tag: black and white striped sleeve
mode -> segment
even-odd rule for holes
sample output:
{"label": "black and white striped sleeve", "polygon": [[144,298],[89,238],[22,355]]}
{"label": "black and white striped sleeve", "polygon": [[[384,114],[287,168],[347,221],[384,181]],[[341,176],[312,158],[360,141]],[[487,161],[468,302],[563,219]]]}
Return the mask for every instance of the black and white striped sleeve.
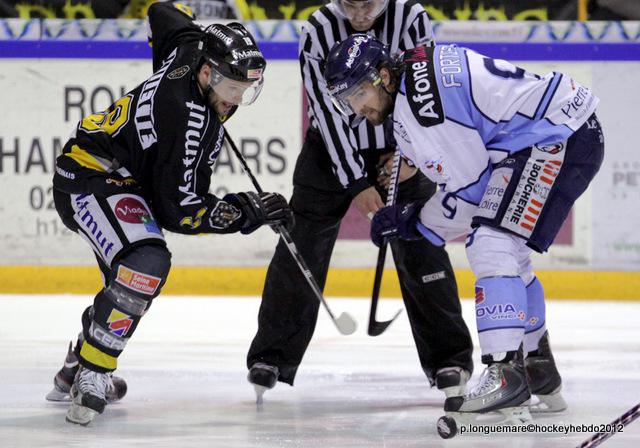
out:
{"label": "black and white striped sleeve", "polygon": [[404,6],[407,15],[406,26],[406,30],[403,37],[402,46],[406,49],[410,49],[422,45],[433,46],[435,42],[432,25],[428,16],[423,6],[416,0],[407,0]]}
{"label": "black and white striped sleeve", "polygon": [[319,12],[312,16],[302,29],[299,52],[299,60],[301,68],[303,84],[309,101],[309,117],[312,125],[319,129],[332,162],[334,171],[342,185],[354,196],[369,186],[366,176],[363,160],[358,151],[358,145],[354,132],[348,122],[348,117],[343,116],[334,106],[327,91],[323,75],[323,62],[333,44],[347,34],[343,22],[330,15],[326,16]]}

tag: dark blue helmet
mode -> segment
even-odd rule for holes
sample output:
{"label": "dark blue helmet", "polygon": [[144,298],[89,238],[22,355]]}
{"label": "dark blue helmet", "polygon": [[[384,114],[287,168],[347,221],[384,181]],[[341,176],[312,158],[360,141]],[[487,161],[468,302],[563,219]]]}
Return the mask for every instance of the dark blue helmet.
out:
{"label": "dark blue helmet", "polygon": [[327,88],[337,108],[345,115],[350,115],[355,113],[349,99],[353,102],[353,98],[349,98],[365,80],[377,85],[381,82],[378,70],[381,64],[386,62],[393,66],[393,61],[389,52],[389,48],[376,38],[365,34],[352,34],[343,41],[336,43],[331,49],[327,58],[324,70],[324,77],[327,84]]}

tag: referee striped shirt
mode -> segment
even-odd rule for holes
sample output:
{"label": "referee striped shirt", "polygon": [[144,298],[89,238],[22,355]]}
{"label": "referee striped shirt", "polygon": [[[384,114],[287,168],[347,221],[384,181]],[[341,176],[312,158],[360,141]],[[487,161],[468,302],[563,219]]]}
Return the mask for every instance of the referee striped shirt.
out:
{"label": "referee striped shirt", "polygon": [[[320,132],[330,155],[335,173],[341,182],[354,196],[369,186],[367,182],[363,160],[358,151],[362,150],[381,149],[386,147],[384,125],[374,126],[365,121],[353,130],[349,124],[349,118],[342,115],[333,105],[327,91],[322,72],[323,62],[335,42],[341,41],[357,31],[351,26],[348,20],[339,14],[332,3],[322,7],[311,15],[307,23],[303,24],[300,42],[299,55],[303,81],[309,102],[308,112],[311,126]],[[424,44],[433,45],[433,33],[431,24],[423,6],[416,0],[390,0],[387,9],[366,33],[374,36],[390,46],[391,54],[395,55],[403,51]]]}

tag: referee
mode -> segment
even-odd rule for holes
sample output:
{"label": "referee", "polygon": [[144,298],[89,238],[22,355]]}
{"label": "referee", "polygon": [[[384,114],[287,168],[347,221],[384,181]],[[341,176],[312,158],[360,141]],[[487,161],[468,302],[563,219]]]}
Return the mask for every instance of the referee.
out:
{"label": "referee", "polygon": [[[302,29],[299,52],[302,76],[309,103],[308,112],[310,123],[295,169],[293,179],[294,189],[290,204],[296,218],[291,236],[318,283],[323,289],[340,223],[352,202],[364,216],[372,216],[384,203],[390,156],[396,148],[392,137],[385,132],[385,125],[373,126],[364,120],[358,124],[356,116],[346,120],[331,102],[322,76],[323,62],[333,44],[356,32],[370,33],[390,46],[392,55],[422,44],[433,45],[433,33],[427,13],[417,0],[333,0],[312,14]],[[462,317],[455,279],[448,255],[444,249],[433,246],[426,239],[408,242],[397,239],[390,242],[401,285],[401,289],[421,365],[431,385],[443,389],[447,396],[460,394],[472,370],[472,344],[468,329]],[[299,365],[314,332],[320,303],[308,287],[299,269],[281,239],[268,269],[259,315],[259,328],[247,355],[248,381],[255,385],[259,401],[264,391],[271,388],[279,381],[292,385]],[[402,162],[397,203],[428,199],[435,192],[435,185],[415,169]]]}

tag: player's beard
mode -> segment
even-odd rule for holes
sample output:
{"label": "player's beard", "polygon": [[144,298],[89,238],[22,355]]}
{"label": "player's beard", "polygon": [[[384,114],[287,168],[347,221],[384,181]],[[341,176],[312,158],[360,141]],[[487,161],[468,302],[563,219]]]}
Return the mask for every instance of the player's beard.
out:
{"label": "player's beard", "polygon": [[205,92],[205,97],[208,104],[213,110],[215,110],[219,117],[223,118],[227,116],[233,109],[234,104],[225,101],[220,98],[210,86],[208,86]]}
{"label": "player's beard", "polygon": [[384,90],[380,88],[379,99],[379,106],[376,108],[373,107],[363,110],[362,113],[369,122],[374,125],[379,125],[383,123],[386,119],[393,111],[393,99],[391,95]]}

